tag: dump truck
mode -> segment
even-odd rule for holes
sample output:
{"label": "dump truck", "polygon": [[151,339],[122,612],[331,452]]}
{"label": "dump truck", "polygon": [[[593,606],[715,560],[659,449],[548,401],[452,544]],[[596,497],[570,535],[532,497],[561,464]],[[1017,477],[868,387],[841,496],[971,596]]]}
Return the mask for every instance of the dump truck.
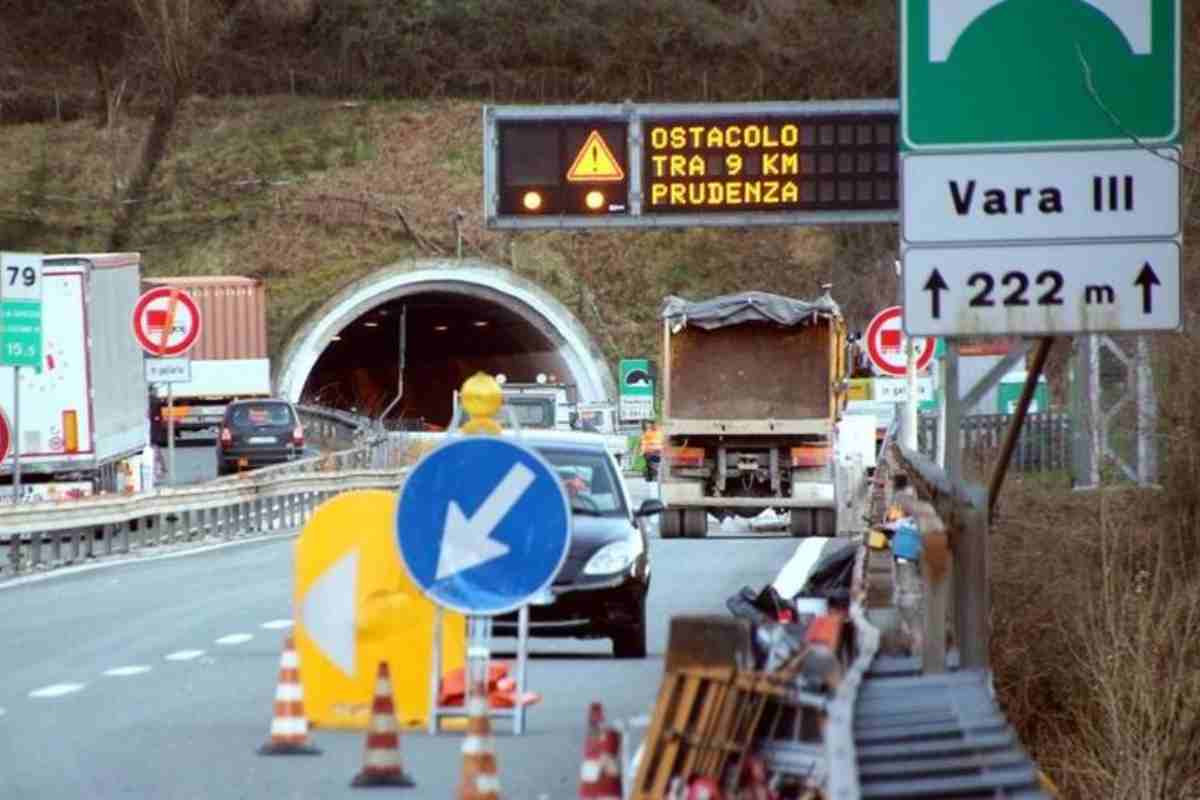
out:
{"label": "dump truck", "polygon": [[835,454],[837,422],[845,406],[848,387],[846,325],[838,305],[827,292],[811,302],[753,290],[696,302],[673,296],[664,299],[660,314],[663,324],[664,443],[658,475],[661,498],[668,510],[661,516],[660,530],[663,538],[707,536],[708,516],[753,518],[769,509],[788,514],[791,534],[799,536],[836,534],[838,505]]}

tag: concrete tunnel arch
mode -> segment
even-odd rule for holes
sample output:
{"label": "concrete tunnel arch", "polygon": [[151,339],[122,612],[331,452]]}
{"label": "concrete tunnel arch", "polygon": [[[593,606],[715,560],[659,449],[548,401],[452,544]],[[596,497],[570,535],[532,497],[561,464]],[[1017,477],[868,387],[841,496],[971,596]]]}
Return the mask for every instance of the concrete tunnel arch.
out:
{"label": "concrete tunnel arch", "polygon": [[274,380],[277,395],[299,403],[319,360],[342,330],[374,310],[396,300],[436,293],[494,305],[520,318],[549,342],[569,374],[566,382],[575,383],[579,402],[616,402],[616,384],[605,356],[587,329],[568,308],[537,284],[499,266],[477,259],[422,259],[397,262],[380,269],[344,288],[306,319],[285,345]]}

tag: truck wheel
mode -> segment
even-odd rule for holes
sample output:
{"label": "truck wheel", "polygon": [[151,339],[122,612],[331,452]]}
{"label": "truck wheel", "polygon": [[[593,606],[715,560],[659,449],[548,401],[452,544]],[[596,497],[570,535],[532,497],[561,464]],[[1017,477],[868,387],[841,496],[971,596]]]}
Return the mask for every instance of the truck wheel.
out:
{"label": "truck wheel", "polygon": [[836,509],[818,509],[813,512],[815,519],[815,535],[825,537],[833,537],[837,536]]}
{"label": "truck wheel", "polygon": [[789,515],[789,526],[790,532],[793,537],[808,537],[814,535],[814,521],[813,517],[814,513],[812,509],[804,508],[791,508]]}
{"label": "truck wheel", "polygon": [[660,537],[663,539],[670,539],[677,538],[682,535],[683,529],[683,520],[684,512],[676,509],[666,509],[660,516]]}
{"label": "truck wheel", "polygon": [[708,515],[706,509],[702,508],[698,509],[687,509],[683,511],[683,527],[684,535],[693,538],[706,538],[708,531]]}

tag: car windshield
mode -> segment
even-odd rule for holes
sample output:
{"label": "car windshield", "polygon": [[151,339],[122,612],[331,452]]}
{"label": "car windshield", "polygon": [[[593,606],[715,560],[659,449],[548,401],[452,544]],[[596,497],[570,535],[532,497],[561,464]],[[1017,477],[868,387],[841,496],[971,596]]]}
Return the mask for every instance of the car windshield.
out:
{"label": "car windshield", "polygon": [[[527,398],[505,398],[504,405],[512,410],[517,421],[522,427],[543,428],[553,428],[555,420],[554,416],[555,411],[553,402],[549,399]],[[507,425],[508,421],[507,415],[502,415],[502,424]]]}
{"label": "car windshield", "polygon": [[559,475],[571,504],[573,512],[598,516],[625,516],[627,512],[624,498],[617,478],[604,454],[594,451],[559,448],[538,448],[539,453],[547,460]]}
{"label": "car windshield", "polygon": [[290,426],[292,422],[291,412],[287,405],[280,403],[258,403],[237,406],[231,409],[230,420],[234,426]]}

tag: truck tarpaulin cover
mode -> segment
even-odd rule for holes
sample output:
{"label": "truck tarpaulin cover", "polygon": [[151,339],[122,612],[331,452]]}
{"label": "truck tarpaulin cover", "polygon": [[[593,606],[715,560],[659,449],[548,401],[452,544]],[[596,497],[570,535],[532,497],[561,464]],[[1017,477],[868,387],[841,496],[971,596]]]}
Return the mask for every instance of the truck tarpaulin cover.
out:
{"label": "truck tarpaulin cover", "polygon": [[812,301],[804,301],[760,291],[752,291],[720,296],[704,301],[692,302],[676,296],[668,296],[663,303],[660,316],[675,325],[693,326],[709,330],[752,322],[767,322],[789,327],[811,324],[815,319],[828,316],[841,317],[840,307],[828,294]]}

